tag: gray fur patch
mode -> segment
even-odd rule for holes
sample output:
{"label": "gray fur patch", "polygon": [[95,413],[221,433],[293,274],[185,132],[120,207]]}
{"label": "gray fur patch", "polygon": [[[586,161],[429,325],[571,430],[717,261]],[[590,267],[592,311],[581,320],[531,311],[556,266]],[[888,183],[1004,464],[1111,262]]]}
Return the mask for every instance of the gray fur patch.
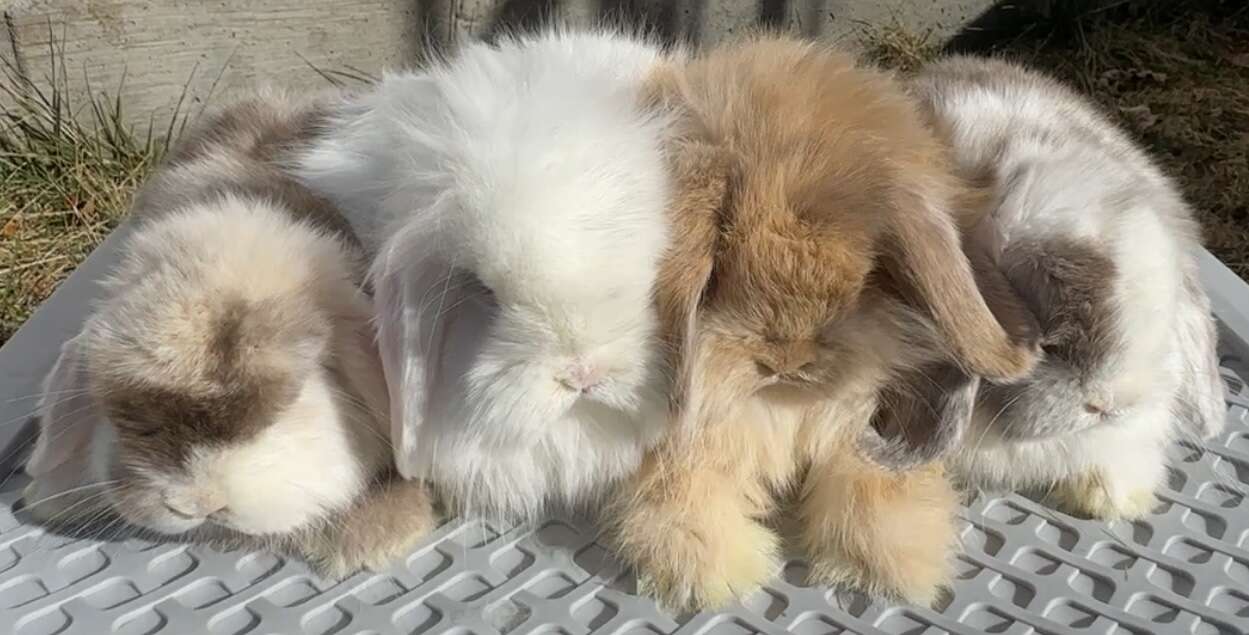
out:
{"label": "gray fur patch", "polygon": [[239,102],[215,113],[182,137],[165,159],[162,166],[136,197],[133,214],[153,218],[191,203],[204,202],[230,195],[267,201],[277,204],[294,218],[338,236],[353,248],[360,249],[360,242],[346,219],[336,207],[307,188],[286,171],[286,163],[299,149],[313,141],[324,132],[332,115],[331,104],[326,100],[295,101],[279,97],[263,96]]}
{"label": "gray fur patch", "polygon": [[941,363],[915,369],[895,379],[880,397],[880,403],[873,421],[859,442],[861,454],[870,461],[891,470],[907,470],[943,457],[959,444],[970,421],[980,380],[977,376],[968,375],[953,364]]}
{"label": "gray fur patch", "polygon": [[1099,368],[1117,344],[1116,318],[1112,301],[1113,286],[1116,273],[1115,263],[1095,245],[1071,240],[1050,240],[1045,242],[1030,241],[1013,243],[1002,256],[1002,266],[1007,279],[1039,323],[1043,347],[1047,355],[1069,365],[1078,373],[1087,373]]}

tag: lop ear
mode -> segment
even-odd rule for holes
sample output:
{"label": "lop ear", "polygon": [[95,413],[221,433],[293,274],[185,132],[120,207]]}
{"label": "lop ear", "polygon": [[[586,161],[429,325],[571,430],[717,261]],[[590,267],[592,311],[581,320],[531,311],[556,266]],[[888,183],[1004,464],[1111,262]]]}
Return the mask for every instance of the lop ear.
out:
{"label": "lop ear", "polygon": [[422,478],[416,463],[419,432],[439,404],[458,398],[454,392],[468,363],[474,357],[484,335],[484,310],[471,299],[478,288],[450,264],[418,254],[409,257],[398,246],[410,241],[401,236],[383,249],[372,270],[378,343],[378,348],[389,396],[390,430],[397,468],[404,478]]}
{"label": "lop ear", "polygon": [[371,304],[363,292],[358,292],[344,312],[344,324],[335,330],[334,355],[342,370],[344,380],[354,394],[359,396],[368,410],[387,426],[383,433],[390,434],[389,422],[390,398],[380,356],[378,337]]}
{"label": "lop ear", "polygon": [[681,141],[673,148],[670,161],[673,172],[674,195],[670,210],[670,245],[658,273],[655,300],[667,349],[667,362],[676,373],[670,396],[674,405],[683,402],[694,372],[697,313],[711,284],[723,210],[728,205],[730,164],[726,151],[698,141]]}
{"label": "lop ear", "polygon": [[859,442],[859,451],[868,460],[889,470],[907,470],[941,458],[959,444],[970,422],[980,378],[966,373],[952,363],[933,364],[910,371],[897,378],[880,396],[876,413]]}
{"label": "lop ear", "polygon": [[1016,380],[1030,373],[1039,359],[1038,343],[1035,339],[1009,333],[997,319],[979,290],[972,266],[962,247],[960,233],[952,211],[939,201],[958,200],[958,196],[942,197],[905,190],[900,196],[898,217],[891,228],[893,248],[887,256],[899,279],[905,282],[920,302],[926,306],[956,359],[967,372],[1000,381]]}
{"label": "lop ear", "polygon": [[87,373],[82,350],[84,335],[80,334],[62,344],[60,355],[44,380],[38,412],[38,428],[35,446],[25,466],[25,471],[40,485],[39,490],[46,494],[58,493],[80,485],[89,475],[90,446],[97,428],[105,423],[102,414],[88,393]]}
{"label": "lop ear", "polygon": [[1217,326],[1211,312],[1210,302],[1194,269],[1184,272],[1183,295],[1177,317],[1177,346],[1183,358],[1182,379],[1176,399],[1176,416],[1201,439],[1208,439],[1220,433],[1226,424],[1226,387],[1219,369]]}
{"label": "lop ear", "polygon": [[1025,344],[1031,349],[1042,343],[1042,330],[1037,316],[1029,307],[1028,300],[1011,283],[1006,274],[985,247],[979,243],[971,242],[966,245],[966,254],[971,265],[977,286],[993,316],[1006,332],[1012,341]]}
{"label": "lop ear", "polygon": [[388,245],[376,263],[373,278],[377,326],[378,348],[389,395],[391,437],[397,469],[406,478],[419,478],[414,464],[420,428],[425,422],[430,394],[437,382],[437,363],[444,338],[440,326],[446,322],[428,319],[424,306],[439,280],[449,280],[452,273],[449,269],[437,270],[432,263],[403,263],[396,247]]}

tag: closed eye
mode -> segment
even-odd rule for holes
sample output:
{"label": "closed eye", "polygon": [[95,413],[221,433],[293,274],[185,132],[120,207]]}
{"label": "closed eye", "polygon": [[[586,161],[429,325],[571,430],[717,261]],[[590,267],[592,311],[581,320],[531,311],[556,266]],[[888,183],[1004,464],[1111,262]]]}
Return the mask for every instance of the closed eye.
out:
{"label": "closed eye", "polygon": [[462,291],[463,301],[473,302],[479,306],[492,309],[497,308],[497,301],[494,291],[475,274],[466,270],[458,270],[453,283]]}
{"label": "closed eye", "polygon": [[121,432],[137,437],[148,438],[156,436],[160,431],[160,426],[133,422],[131,421],[122,421],[114,420],[114,423]]}

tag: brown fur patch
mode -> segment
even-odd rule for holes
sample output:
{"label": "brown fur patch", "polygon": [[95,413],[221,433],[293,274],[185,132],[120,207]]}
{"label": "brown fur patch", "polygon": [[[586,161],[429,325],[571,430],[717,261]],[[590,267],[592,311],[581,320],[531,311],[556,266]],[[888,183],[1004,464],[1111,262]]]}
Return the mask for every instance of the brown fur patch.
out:
{"label": "brown fur patch", "polygon": [[1038,320],[1046,352],[1081,372],[1090,372],[1099,367],[1116,345],[1115,316],[1112,297],[1116,269],[1113,261],[1094,245],[1075,241],[1051,240],[1044,243],[1016,243],[1002,256],[1002,264],[1007,278]]}
{"label": "brown fur patch", "polygon": [[[320,353],[330,333],[323,317],[309,312],[300,300],[274,300],[250,305],[228,298],[213,298],[214,304],[192,308],[204,324],[167,341],[149,341],[153,333],[128,334],[122,324],[113,325],[108,343],[90,351],[91,390],[124,437],[122,454],[140,459],[142,463],[172,470],[181,468],[189,450],[197,446],[240,443],[254,437],[297,397],[301,378],[318,359],[301,357],[301,352]],[[149,365],[135,365],[135,359],[149,360]],[[165,357],[166,351],[177,350],[176,357]]]}
{"label": "brown fur patch", "polygon": [[1012,340],[1020,346],[1035,348],[1040,345],[1041,331],[1037,318],[1024,299],[1007,278],[998,263],[976,243],[970,241],[966,248],[969,260],[972,266],[978,288],[991,312]]}
{"label": "brown fur patch", "polygon": [[880,395],[880,404],[868,433],[860,443],[860,450],[864,457],[885,468],[892,470],[913,469],[938,459],[959,444],[969,423],[975,403],[979,378],[968,375],[953,364],[939,363],[911,370],[891,383]]}

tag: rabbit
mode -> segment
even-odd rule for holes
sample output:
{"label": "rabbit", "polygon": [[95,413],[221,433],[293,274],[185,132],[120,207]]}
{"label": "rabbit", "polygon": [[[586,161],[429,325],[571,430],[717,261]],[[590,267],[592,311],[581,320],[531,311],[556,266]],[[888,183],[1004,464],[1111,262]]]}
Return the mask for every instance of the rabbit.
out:
{"label": "rabbit", "polygon": [[102,293],[80,331],[66,342],[44,383],[36,444],[25,468],[32,480],[23,496],[33,518],[48,523],[104,518],[158,534],[284,550],[307,559],[326,577],[340,578],[362,567],[375,569],[408,552],[436,523],[427,485],[396,478],[388,435],[388,396],[373,333],[371,304],[361,285],[366,266],[360,245],[335,207],[293,181],[280,166],[283,155],[315,136],[333,98],[299,100],[271,90],[225,108],[185,136],[139,192],[132,208],[135,226],[123,240],[120,261],[102,283]]}
{"label": "rabbit", "polygon": [[759,586],[778,569],[779,537],[763,523],[790,494],[796,497],[798,541],[810,558],[814,582],[855,584],[871,593],[929,603],[948,577],[957,499],[940,459],[959,443],[982,375],[1005,381],[1028,375],[1040,354],[1025,321],[1009,332],[982,299],[959,236],[984,193],[950,173],[943,149],[899,84],[887,75],[857,67],[849,56],[817,44],[776,36],[757,36],[656,71],[649,85],[655,101],[676,107],[687,120],[667,146],[676,184],[670,254],[661,265],[656,300],[673,377],[670,431],[616,495],[607,514],[608,538],[639,578],[639,587],[672,610],[715,608]]}
{"label": "rabbit", "polygon": [[1007,385],[983,383],[966,443],[951,459],[961,481],[971,488],[1050,489],[1065,510],[1100,519],[1138,519],[1154,507],[1153,493],[1165,477],[1165,447],[1178,436],[1208,437],[1218,433],[1224,422],[1223,383],[1218,369],[1216,325],[1198,275],[1199,228],[1177,188],[1134,142],[1084,98],[1047,76],[1009,62],[960,56],[933,62],[910,85],[936,130],[946,139],[959,170],[991,183],[996,192],[993,210],[970,233],[968,242],[985,253],[1010,282],[1005,294],[1014,294],[1039,321],[1045,357],[1026,382]]}
{"label": "rabbit", "polygon": [[578,510],[597,500],[609,486],[630,473],[664,429],[665,383],[656,360],[655,314],[650,302],[658,260],[668,244],[666,209],[671,190],[660,143],[669,125],[665,112],[644,108],[640,98],[644,78],[665,53],[649,42],[613,32],[554,29],[488,43],[469,43],[454,56],[421,71],[393,74],[336,113],[334,131],[299,156],[294,170],[303,182],[350,211],[373,256],[371,270],[383,363],[391,395],[392,430],[399,470],[406,477],[428,479],[453,511],[512,521],[530,520],[550,509]]}

